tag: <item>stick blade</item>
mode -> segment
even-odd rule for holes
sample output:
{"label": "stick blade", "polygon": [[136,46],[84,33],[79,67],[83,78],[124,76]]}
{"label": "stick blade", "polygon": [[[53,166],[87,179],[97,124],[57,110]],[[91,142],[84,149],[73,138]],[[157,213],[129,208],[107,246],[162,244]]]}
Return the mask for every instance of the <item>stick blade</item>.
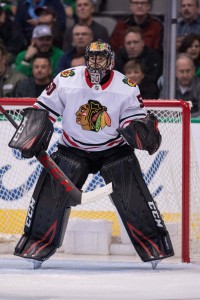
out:
{"label": "stick blade", "polygon": [[112,182],[100,188],[90,192],[82,193],[81,202],[81,204],[84,204],[92,202],[100,199],[111,194],[113,192],[112,183]]}

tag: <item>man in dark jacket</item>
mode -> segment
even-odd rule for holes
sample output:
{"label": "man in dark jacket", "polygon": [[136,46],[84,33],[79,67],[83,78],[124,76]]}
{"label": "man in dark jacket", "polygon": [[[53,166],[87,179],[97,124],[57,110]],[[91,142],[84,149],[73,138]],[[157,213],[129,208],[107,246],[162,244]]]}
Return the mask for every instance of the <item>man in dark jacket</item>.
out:
{"label": "man in dark jacket", "polygon": [[58,73],[65,69],[70,68],[71,66],[71,61],[74,56],[81,55],[85,55],[85,52],[87,45],[91,43],[93,39],[93,35],[92,31],[90,27],[86,25],[76,24],[74,27],[72,32],[73,46],[72,50],[69,51],[63,54],[58,63],[57,72]]}
{"label": "man in dark jacket", "polygon": [[39,19],[35,12],[35,8],[42,6],[49,6],[53,8],[56,14],[56,19],[58,23],[61,30],[63,31],[65,30],[66,22],[66,17],[64,7],[60,0],[19,0],[17,6],[17,8],[15,18],[15,23],[19,26],[21,31],[24,35],[28,44],[30,44],[32,35],[32,32],[35,26],[39,25]]}
{"label": "man in dark jacket", "polygon": [[[86,25],[90,27],[93,33],[94,40],[101,39],[105,41],[106,42],[110,41],[109,40],[108,30],[102,25],[94,21],[93,16],[93,14],[95,10],[95,4],[94,0],[76,0],[76,9],[77,23],[80,24]],[[64,38],[63,48],[65,52],[72,50],[73,45],[72,44],[72,35],[73,27],[67,29]]]}
{"label": "man in dark jacket", "polygon": [[162,72],[162,59],[160,55],[157,51],[146,46],[144,40],[142,30],[137,26],[128,28],[125,34],[124,41],[124,47],[119,49],[116,54],[115,61],[115,69],[121,72],[123,72],[124,65],[131,59],[139,59],[144,67],[145,76],[147,77],[156,83]]}
{"label": "man in dark jacket", "polygon": [[[195,76],[195,68],[194,63],[192,59],[189,55],[185,53],[182,53],[177,56],[176,63],[176,85],[175,98],[187,101],[191,101],[192,103],[191,112],[191,116],[194,117],[200,117],[200,78]],[[160,98],[163,98],[163,91],[161,91]]]}
{"label": "man in dark jacket", "polygon": [[39,53],[41,54],[36,54],[33,59],[33,77],[26,78],[22,80],[17,84],[15,94],[16,97],[27,97],[36,98],[40,96],[44,89],[48,86],[52,79],[52,72],[50,59],[48,55],[43,54]]}
{"label": "man in dark jacket", "polygon": [[151,6],[151,0],[130,0],[130,7],[131,15],[127,17],[123,20],[118,21],[110,39],[110,43],[114,51],[116,51],[123,46],[123,42],[125,31],[129,28],[133,26],[139,26],[141,29],[144,37],[145,45],[154,49],[162,53],[162,45],[163,27],[161,21],[155,17],[150,14]]}

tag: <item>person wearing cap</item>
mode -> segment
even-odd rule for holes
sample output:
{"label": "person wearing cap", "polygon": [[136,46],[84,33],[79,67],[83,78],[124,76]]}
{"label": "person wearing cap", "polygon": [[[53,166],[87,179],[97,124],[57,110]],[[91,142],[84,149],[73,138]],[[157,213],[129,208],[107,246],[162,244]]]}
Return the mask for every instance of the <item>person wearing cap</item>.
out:
{"label": "person wearing cap", "polygon": [[19,53],[16,58],[15,64],[16,70],[23,73],[27,76],[31,76],[32,74],[32,61],[34,56],[38,53],[44,53],[48,55],[49,55],[51,61],[52,71],[53,76],[57,74],[56,73],[57,64],[60,58],[63,54],[64,53],[60,48],[53,46],[53,39],[52,30],[50,26],[48,25],[39,25],[34,28],[32,36],[32,40],[31,43],[27,49]]}
{"label": "person wearing cap", "polygon": [[66,16],[63,4],[60,0],[19,0],[17,4],[16,14],[14,19],[15,23],[19,26],[24,35],[28,45],[31,43],[32,35],[33,30],[35,26],[40,25],[40,18],[38,21],[38,17],[35,12],[35,9],[40,6],[51,6],[53,9],[56,15],[56,19],[59,25],[60,29],[64,32],[66,27]]}
{"label": "person wearing cap", "polygon": [[49,6],[39,6],[35,9],[35,14],[38,16],[38,20],[37,18],[39,24],[45,24],[51,26],[53,37],[54,46],[61,48],[62,48],[63,44],[63,39],[64,31],[60,28],[59,23],[57,20],[56,14],[53,8]]}

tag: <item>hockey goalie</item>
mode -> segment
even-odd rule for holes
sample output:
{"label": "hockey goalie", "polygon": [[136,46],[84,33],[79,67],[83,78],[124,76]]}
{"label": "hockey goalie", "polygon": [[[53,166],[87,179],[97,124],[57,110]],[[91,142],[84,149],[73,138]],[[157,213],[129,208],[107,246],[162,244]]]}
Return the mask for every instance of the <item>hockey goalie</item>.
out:
{"label": "hockey goalie", "polygon": [[[114,70],[114,54],[109,44],[98,39],[87,46],[86,53],[86,66],[81,66],[65,70],[58,74],[51,83],[42,93],[37,100],[33,108],[29,108],[25,110],[22,122],[9,144],[10,147],[20,149],[24,158],[37,157],[41,150],[47,149],[52,133],[53,124],[59,116],[62,116],[62,132],[57,151],[51,157],[76,186],[81,189],[89,174],[100,172],[106,183],[112,182],[113,186],[112,201],[116,208],[126,229],[131,241],[142,261],[147,262],[160,260],[174,255],[171,240],[161,215],[143,179],[139,163],[133,149],[147,150],[150,156],[157,151],[161,142],[161,137],[158,127],[158,121],[152,114],[148,114],[144,107],[138,86],[122,74]],[[31,198],[24,229],[24,233],[15,248],[15,255],[33,260],[41,263],[51,257],[62,244],[64,235],[66,230],[71,208],[75,204],[72,200],[45,170],[43,170]]]}

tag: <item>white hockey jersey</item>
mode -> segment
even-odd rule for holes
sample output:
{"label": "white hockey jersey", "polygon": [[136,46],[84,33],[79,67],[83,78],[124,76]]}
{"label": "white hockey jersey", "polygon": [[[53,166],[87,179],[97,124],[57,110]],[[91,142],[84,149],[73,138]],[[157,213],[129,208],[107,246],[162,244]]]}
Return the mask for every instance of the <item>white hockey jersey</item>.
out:
{"label": "white hockey jersey", "polygon": [[52,121],[56,121],[58,116],[62,116],[62,121],[63,133],[59,142],[64,145],[84,150],[88,152],[93,151],[100,151],[109,149],[118,145],[122,145],[125,143],[123,139],[116,130],[119,127],[124,127],[129,124],[131,120],[145,118],[147,113],[144,107],[138,86],[122,74],[117,71],[111,71],[111,75],[109,79],[105,84],[93,85],[90,80],[85,66],[68,69],[63,71],[56,76],[53,81],[39,97],[34,107],[44,108],[48,110]]}

